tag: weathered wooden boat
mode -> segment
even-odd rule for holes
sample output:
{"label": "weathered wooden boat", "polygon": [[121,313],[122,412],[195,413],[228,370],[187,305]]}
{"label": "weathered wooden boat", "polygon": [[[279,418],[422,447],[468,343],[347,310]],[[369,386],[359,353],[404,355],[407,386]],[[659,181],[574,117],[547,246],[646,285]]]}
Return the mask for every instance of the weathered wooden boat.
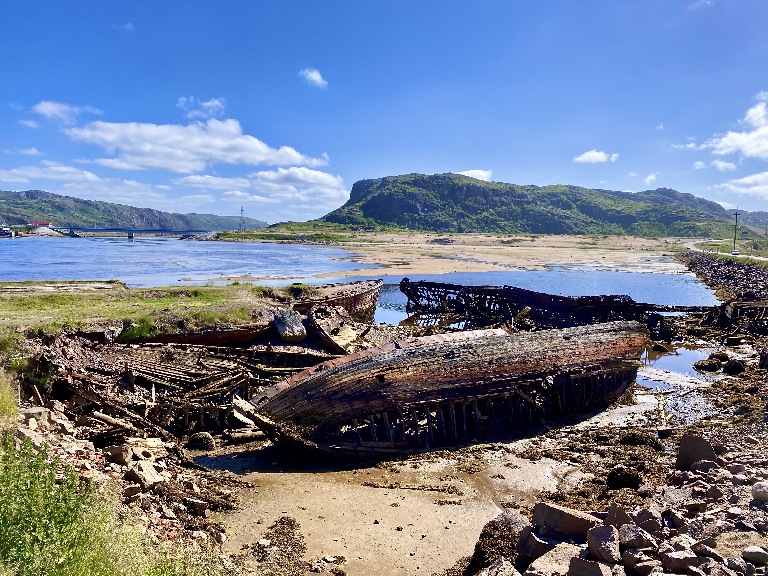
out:
{"label": "weathered wooden boat", "polygon": [[323,285],[317,295],[298,300],[293,303],[293,309],[306,315],[313,307],[321,305],[330,306],[340,306],[346,309],[357,322],[372,322],[383,282],[383,280],[367,280],[345,283]]}
{"label": "weathered wooden boat", "polygon": [[404,277],[400,284],[400,289],[408,299],[406,309],[408,313],[430,313],[459,315],[464,318],[467,326],[484,326],[505,323],[515,328],[561,328],[621,320],[645,320],[648,314],[655,312],[693,312],[708,311],[712,307],[663,305],[639,303],[626,295],[608,295],[571,297],[548,294],[510,286],[467,286],[455,284],[421,281],[414,282]]}
{"label": "weathered wooden boat", "polygon": [[623,321],[572,328],[510,334],[498,329],[459,332],[410,339],[328,361],[297,374],[252,399],[254,407],[249,416],[273,441],[339,455],[404,453],[488,439],[539,420],[606,405],[620,397],[635,378],[648,331],[640,323]]}
{"label": "weathered wooden boat", "polygon": [[329,352],[340,354],[348,354],[379,346],[399,340],[420,335],[421,329],[415,326],[411,327],[403,327],[380,324],[356,322],[345,308],[338,306],[314,306],[308,314],[309,323],[314,335]]}

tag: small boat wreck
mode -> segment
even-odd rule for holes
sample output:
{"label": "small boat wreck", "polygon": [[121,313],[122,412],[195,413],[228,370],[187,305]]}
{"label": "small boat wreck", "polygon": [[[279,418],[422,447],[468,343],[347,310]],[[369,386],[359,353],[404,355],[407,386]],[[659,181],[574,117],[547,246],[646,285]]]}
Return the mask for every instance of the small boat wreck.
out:
{"label": "small boat wreck", "polygon": [[347,283],[330,284],[317,287],[322,289],[317,295],[304,298],[293,303],[293,309],[303,314],[308,314],[313,307],[322,305],[327,306],[339,306],[347,310],[355,321],[362,322],[372,322],[374,317],[376,308],[383,283],[382,279],[376,280],[366,280]]}
{"label": "small boat wreck", "polygon": [[563,328],[619,320],[632,320],[645,321],[651,312],[694,312],[709,311],[711,307],[689,306],[676,306],[639,303],[626,295],[607,295],[572,297],[555,295],[533,291],[512,286],[473,286],[423,281],[411,281],[406,277],[400,283],[400,289],[408,299],[406,309],[408,313],[447,314],[463,318],[466,327],[478,327],[505,324],[515,329]]}
{"label": "small boat wreck", "polygon": [[547,418],[605,406],[620,397],[635,378],[648,333],[642,324],[622,321],[572,328],[510,334],[498,329],[469,331],[414,338],[344,356],[302,371],[252,398],[253,410],[247,414],[273,441],[332,454],[345,455],[393,455],[486,440]]}
{"label": "small boat wreck", "polygon": [[338,306],[315,306],[310,311],[308,315],[309,324],[315,336],[328,351],[335,354],[348,354],[390,343],[398,340],[421,335],[422,330],[415,326],[409,327],[380,324],[356,322],[345,308]]}

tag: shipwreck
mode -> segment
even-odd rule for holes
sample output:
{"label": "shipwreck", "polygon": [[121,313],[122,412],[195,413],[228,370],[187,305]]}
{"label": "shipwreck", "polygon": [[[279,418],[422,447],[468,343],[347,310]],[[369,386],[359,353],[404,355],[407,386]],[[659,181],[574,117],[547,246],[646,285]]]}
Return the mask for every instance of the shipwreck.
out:
{"label": "shipwreck", "polygon": [[253,408],[247,414],[274,442],[340,455],[407,453],[493,438],[512,429],[526,427],[542,418],[553,418],[588,409],[603,407],[620,397],[636,377],[640,356],[648,336],[644,326],[636,322],[619,321],[596,325],[513,334],[497,329],[460,332],[408,339],[327,361],[284,380],[252,399]]}

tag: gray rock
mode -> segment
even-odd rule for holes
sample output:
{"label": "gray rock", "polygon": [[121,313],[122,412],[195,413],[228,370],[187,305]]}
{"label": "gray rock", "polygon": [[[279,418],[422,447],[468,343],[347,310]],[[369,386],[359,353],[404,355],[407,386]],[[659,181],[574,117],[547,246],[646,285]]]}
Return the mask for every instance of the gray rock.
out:
{"label": "gray rock", "polygon": [[698,555],[716,560],[716,561],[721,563],[725,560],[722,555],[713,548],[703,543],[699,542],[692,546],[692,551]]}
{"label": "gray rock", "polygon": [[657,540],[647,532],[638,526],[633,524],[628,524],[623,526],[619,530],[619,536],[620,544],[627,548],[657,548]]}
{"label": "gray rock", "polygon": [[726,567],[721,564],[717,564],[711,568],[709,572],[709,576],[738,576],[737,572]]}
{"label": "gray rock", "polygon": [[183,500],[188,509],[193,515],[200,516],[206,516],[210,514],[209,507],[209,503],[203,500],[187,497]]}
{"label": "gray rock", "polygon": [[577,557],[571,558],[568,571],[566,576],[612,576],[612,569],[611,565],[605,564],[598,562],[584,559]]}
{"label": "gray rock", "polygon": [[555,504],[540,502],[535,505],[532,516],[532,524],[540,529],[543,534],[552,533],[575,537],[585,541],[589,529],[598,525],[600,521],[592,515]]}
{"label": "gray rock", "polygon": [[281,309],[276,312],[272,322],[276,329],[280,337],[283,341],[297,343],[303,341],[307,334],[306,329],[302,323],[302,317],[300,313],[293,310]]}
{"label": "gray rock", "polygon": [[630,524],[634,523],[632,519],[629,515],[620,505],[615,502],[612,502],[608,510],[608,515],[604,522],[607,525],[612,525],[618,529],[625,524]]}
{"label": "gray rock", "polygon": [[759,501],[764,502],[768,502],[768,482],[758,482],[752,485],[751,492],[752,498]]}
{"label": "gray rock", "polygon": [[216,447],[216,443],[214,437],[208,432],[203,431],[192,434],[187,443],[187,447],[191,449],[208,450],[214,450]]}
{"label": "gray rock", "polygon": [[470,573],[488,567],[502,557],[514,563],[517,557],[516,548],[521,534],[525,529],[529,529],[530,524],[527,518],[515,509],[509,509],[487,523],[481,531],[471,560],[467,572]]}
{"label": "gray rock", "polygon": [[475,576],[520,576],[520,574],[511,562],[505,558],[500,558],[489,566],[475,573]]}
{"label": "gray rock", "polygon": [[118,446],[109,446],[103,449],[106,456],[112,461],[118,464],[127,466],[131,462],[133,461],[133,448],[127,444],[123,444]]}
{"label": "gray rock", "polygon": [[625,566],[629,567],[633,567],[637,564],[651,559],[644,551],[636,548],[628,548],[623,552],[622,557],[622,562]]}
{"label": "gray rock", "polygon": [[524,557],[530,561],[535,559],[545,554],[553,549],[559,542],[559,541],[537,535],[529,526],[521,532],[516,548],[517,557]]}
{"label": "gray rock", "polygon": [[676,468],[679,470],[690,470],[693,463],[703,460],[715,461],[717,455],[709,442],[701,437],[689,434],[685,434],[681,440],[676,461]]}
{"label": "gray rock", "polygon": [[696,472],[703,472],[705,473],[718,467],[717,463],[711,460],[700,460],[691,464],[690,470]]}
{"label": "gray rock", "polygon": [[615,563],[621,561],[621,555],[619,547],[619,535],[618,530],[613,526],[609,525],[607,526],[598,526],[590,529],[587,533],[587,539],[590,551],[595,560],[604,562]]}
{"label": "gray rock", "polygon": [[688,568],[695,567],[698,565],[698,560],[696,554],[689,550],[673,550],[675,551],[660,552],[660,557],[663,568],[667,571],[681,574],[686,572]]}
{"label": "gray rock", "polygon": [[746,561],[742,558],[728,558],[725,562],[726,567],[736,572],[741,573],[745,573],[747,569]]}
{"label": "gray rock", "polygon": [[552,550],[534,561],[528,568],[523,576],[566,576],[570,568],[571,558],[580,557],[582,553],[586,551],[586,548],[567,543],[561,543]]}
{"label": "gray rock", "polygon": [[161,483],[165,482],[165,478],[157,472],[152,462],[147,460],[134,461],[129,464],[128,469],[125,474],[125,478],[131,481],[138,482],[141,486],[143,490],[147,490]]}
{"label": "gray rock", "polygon": [[652,559],[646,561],[640,562],[633,567],[634,573],[640,576],[648,576],[653,573],[657,573],[661,571],[662,565],[661,561]]}
{"label": "gray rock", "polygon": [[746,562],[750,562],[754,564],[764,565],[768,563],[768,553],[765,549],[758,546],[751,546],[746,548],[742,552],[742,557]]}

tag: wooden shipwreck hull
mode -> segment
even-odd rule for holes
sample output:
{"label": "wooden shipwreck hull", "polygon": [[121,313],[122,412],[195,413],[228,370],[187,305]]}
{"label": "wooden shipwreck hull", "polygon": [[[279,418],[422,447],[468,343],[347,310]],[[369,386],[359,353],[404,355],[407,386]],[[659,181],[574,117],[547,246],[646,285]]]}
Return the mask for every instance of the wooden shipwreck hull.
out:
{"label": "wooden shipwreck hull", "polygon": [[274,440],[336,454],[393,453],[424,450],[486,439],[544,418],[555,418],[563,414],[604,406],[621,396],[637,375],[638,359],[648,336],[644,326],[635,322],[614,322],[605,324],[510,335],[501,330],[480,330],[416,338],[331,360],[297,374],[253,399],[254,411],[248,416]]}
{"label": "wooden shipwreck hull", "polygon": [[322,287],[322,293],[317,296],[297,301],[293,305],[293,309],[303,314],[307,314],[313,307],[321,305],[330,306],[341,306],[349,312],[353,319],[359,322],[372,322],[383,283],[380,279],[378,280],[366,280],[347,283],[331,284]]}
{"label": "wooden shipwreck hull", "polygon": [[689,312],[709,310],[711,307],[662,305],[639,303],[626,295],[610,295],[571,297],[548,294],[510,286],[473,286],[423,281],[414,282],[405,277],[400,284],[400,289],[408,299],[406,310],[410,313],[452,314],[464,317],[468,326],[484,326],[502,323],[510,324],[514,328],[561,328],[621,320],[637,320],[644,321],[650,312]]}

